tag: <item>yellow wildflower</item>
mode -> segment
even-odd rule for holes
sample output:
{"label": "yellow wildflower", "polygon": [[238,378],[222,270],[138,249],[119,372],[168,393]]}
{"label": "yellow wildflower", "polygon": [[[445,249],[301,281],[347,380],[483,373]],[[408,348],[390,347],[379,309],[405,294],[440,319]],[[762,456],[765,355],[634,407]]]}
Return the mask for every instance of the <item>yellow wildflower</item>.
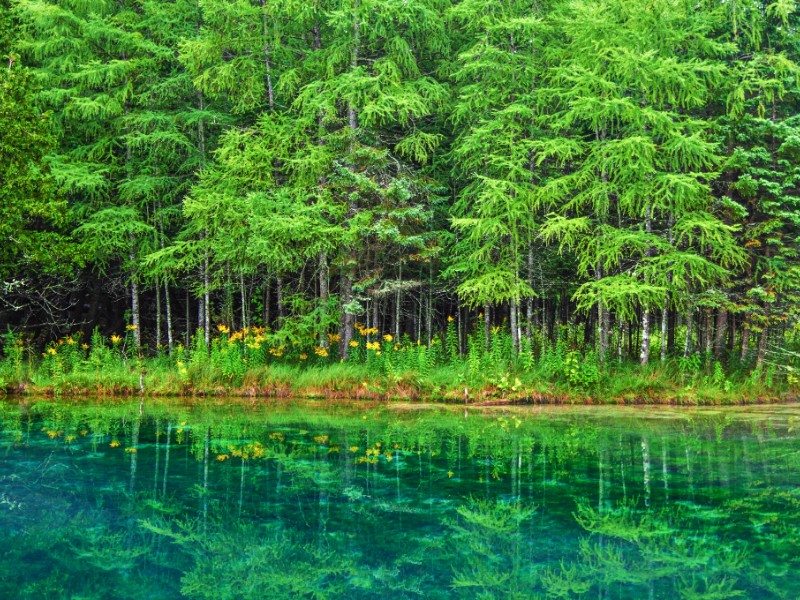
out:
{"label": "yellow wildflower", "polygon": [[120,442],[116,440],[112,440],[109,445],[110,447],[115,448],[120,446]]}
{"label": "yellow wildflower", "polygon": [[57,354],[57,350],[53,347],[51,347],[47,349],[47,354],[52,355],[54,355],[53,356]]}
{"label": "yellow wildflower", "polygon": [[329,354],[328,350],[326,348],[315,346],[314,351],[316,355],[323,358],[328,356]]}
{"label": "yellow wildflower", "polygon": [[308,357],[308,355],[304,353],[303,353],[299,355],[300,360],[301,360],[305,361]]}
{"label": "yellow wildflower", "polygon": [[73,345],[77,342],[71,337],[70,337],[66,339],[66,343],[69,345]]}
{"label": "yellow wildflower", "polygon": [[393,337],[391,334],[385,334],[383,337],[384,341],[388,342],[392,342],[394,338]]}
{"label": "yellow wildflower", "polygon": [[218,324],[217,326],[217,330],[222,334],[227,334],[230,332],[230,328],[223,324]]}
{"label": "yellow wildflower", "polygon": [[83,350],[88,350],[89,348],[89,344],[85,343],[84,342],[81,346]]}
{"label": "yellow wildflower", "polygon": [[447,320],[449,323],[454,321],[455,320],[454,317],[450,316],[449,317],[448,315]]}
{"label": "yellow wildflower", "polygon": [[121,341],[122,340],[121,336],[114,334],[112,334],[110,338],[111,341],[114,346],[118,345]]}
{"label": "yellow wildflower", "polygon": [[135,324],[130,324],[126,326],[126,330],[130,331],[134,331],[139,327]]}
{"label": "yellow wildflower", "polygon": [[337,334],[330,334],[329,332],[328,336],[330,343],[338,343],[341,339],[341,335]]}
{"label": "yellow wildflower", "polygon": [[218,456],[217,454],[216,460],[221,462],[226,460],[230,458],[230,455],[226,454],[219,454]]}
{"label": "yellow wildflower", "polygon": [[137,448],[133,447],[127,447],[129,448],[125,448],[125,452],[128,453],[134,454],[138,452]]}
{"label": "yellow wildflower", "polygon": [[351,446],[349,449],[350,452],[353,453],[357,453],[359,449],[359,447],[357,446]]}
{"label": "yellow wildflower", "polygon": [[359,347],[359,342],[356,340],[352,340],[349,342],[349,346],[353,348],[355,348]]}

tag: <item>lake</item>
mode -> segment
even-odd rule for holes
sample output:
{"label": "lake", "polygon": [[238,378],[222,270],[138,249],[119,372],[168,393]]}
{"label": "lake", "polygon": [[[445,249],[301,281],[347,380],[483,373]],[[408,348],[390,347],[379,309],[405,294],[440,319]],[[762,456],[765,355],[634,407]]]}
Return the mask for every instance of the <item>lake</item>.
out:
{"label": "lake", "polygon": [[205,400],[191,403],[148,399],[64,401],[24,399],[0,400],[0,598],[550,598],[655,599],[800,598],[800,406],[779,406],[721,409],[514,407],[486,409],[432,406]]}

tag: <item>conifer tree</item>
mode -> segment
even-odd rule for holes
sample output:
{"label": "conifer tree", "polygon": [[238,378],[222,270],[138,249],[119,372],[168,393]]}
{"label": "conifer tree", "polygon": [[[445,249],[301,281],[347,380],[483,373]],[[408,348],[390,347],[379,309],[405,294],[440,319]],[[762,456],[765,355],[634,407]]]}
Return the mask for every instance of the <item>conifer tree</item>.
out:
{"label": "conifer tree", "polygon": [[[697,18],[690,3],[656,2],[644,7],[623,1],[572,3],[554,17],[559,33],[548,48],[550,67],[545,85],[537,92],[540,104],[549,108],[539,122],[548,129],[548,138],[536,144],[536,162],[541,165],[554,162],[563,171],[542,183],[536,192],[538,205],[548,214],[540,235],[578,252],[580,271],[587,279],[574,295],[578,308],[605,307],[623,321],[640,315],[642,336],[640,359],[646,365],[650,352],[649,334],[654,310],[668,305],[686,307],[691,292],[702,290],[726,278],[727,268],[739,266],[743,257],[733,241],[731,228],[714,215],[710,185],[720,160],[713,142],[707,138],[707,124],[695,114],[708,102],[710,91],[722,76],[721,67],[711,60],[726,48],[714,40],[707,21]],[[601,329],[609,325],[600,318]]]}

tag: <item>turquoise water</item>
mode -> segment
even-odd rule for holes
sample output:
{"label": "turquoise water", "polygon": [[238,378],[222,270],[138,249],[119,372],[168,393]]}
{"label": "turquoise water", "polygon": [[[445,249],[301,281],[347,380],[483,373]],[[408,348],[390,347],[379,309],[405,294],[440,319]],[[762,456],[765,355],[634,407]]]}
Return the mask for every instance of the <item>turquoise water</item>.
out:
{"label": "turquoise water", "polygon": [[428,407],[306,404],[183,404],[136,400],[103,405],[96,402],[5,401],[0,409],[0,598],[503,598],[698,599],[800,598],[800,407],[720,411],[526,408],[484,411]]}

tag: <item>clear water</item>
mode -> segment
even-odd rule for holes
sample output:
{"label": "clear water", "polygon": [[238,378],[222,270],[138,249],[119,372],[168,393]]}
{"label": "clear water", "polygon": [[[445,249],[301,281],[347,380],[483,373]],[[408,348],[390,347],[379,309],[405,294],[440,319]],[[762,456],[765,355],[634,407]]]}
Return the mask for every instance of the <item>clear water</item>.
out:
{"label": "clear water", "polygon": [[311,404],[249,405],[188,405],[150,401],[65,403],[29,400],[0,402],[0,598],[565,598],[646,599],[800,598],[800,407],[780,407],[739,411],[543,409],[526,408],[464,413],[464,409]]}

